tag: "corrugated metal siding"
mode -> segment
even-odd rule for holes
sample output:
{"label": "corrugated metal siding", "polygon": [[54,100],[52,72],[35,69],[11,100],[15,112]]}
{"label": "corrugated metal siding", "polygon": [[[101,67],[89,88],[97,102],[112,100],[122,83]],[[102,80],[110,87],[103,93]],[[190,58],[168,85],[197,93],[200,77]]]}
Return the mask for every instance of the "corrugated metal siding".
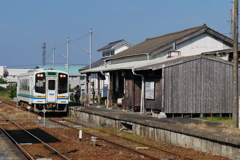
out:
{"label": "corrugated metal siding", "polygon": [[165,68],[165,81],[165,90],[164,107],[166,113],[231,113],[232,107],[232,66],[228,64],[208,59],[203,58],[186,62],[168,67]]}

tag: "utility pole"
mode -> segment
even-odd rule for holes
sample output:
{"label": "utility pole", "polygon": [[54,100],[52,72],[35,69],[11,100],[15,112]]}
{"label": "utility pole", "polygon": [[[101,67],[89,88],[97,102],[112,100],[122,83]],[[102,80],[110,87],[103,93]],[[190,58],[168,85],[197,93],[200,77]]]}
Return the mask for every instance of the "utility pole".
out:
{"label": "utility pole", "polygon": [[232,117],[233,123],[235,127],[239,127],[239,114],[238,99],[238,0],[234,0],[234,38],[233,61],[233,100]]}
{"label": "utility pole", "polygon": [[93,68],[91,67],[92,61],[92,28],[90,28],[90,50],[89,48],[90,54],[90,67],[89,65],[90,68],[89,69]]}
{"label": "utility pole", "polygon": [[53,56],[53,69],[55,69],[55,45],[53,43],[53,49],[52,47],[53,50],[53,54],[52,52]]}
{"label": "utility pole", "polygon": [[67,39],[67,73],[69,73],[69,41],[70,41],[68,36]]}
{"label": "utility pole", "polygon": [[67,65],[66,63],[67,69],[67,73],[69,73],[69,43],[70,41],[68,36],[67,39],[67,56],[62,55],[66,60],[67,58]]}
{"label": "utility pole", "polygon": [[83,49],[84,51],[90,55],[89,69],[90,69],[93,67],[91,66],[92,62],[92,28],[90,28],[90,40],[89,47],[89,51],[88,51],[85,49]]}
{"label": "utility pole", "polygon": [[233,21],[233,13],[231,8],[230,11],[230,22],[229,20],[230,24],[230,38],[233,39],[233,25],[232,27]]}
{"label": "utility pole", "polygon": [[52,63],[52,67],[54,67],[51,69],[55,69],[55,45],[53,43],[52,52],[53,58],[52,56],[53,60],[51,61],[49,60],[50,63]]}
{"label": "utility pole", "polygon": [[46,55],[46,43],[44,42],[42,42],[42,47],[41,45],[42,49],[42,65],[43,67],[46,63],[45,59]]}

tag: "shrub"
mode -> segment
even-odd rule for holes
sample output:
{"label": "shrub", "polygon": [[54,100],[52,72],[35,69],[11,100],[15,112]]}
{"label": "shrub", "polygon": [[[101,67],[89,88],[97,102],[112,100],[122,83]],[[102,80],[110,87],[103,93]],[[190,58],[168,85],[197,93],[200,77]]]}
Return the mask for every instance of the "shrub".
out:
{"label": "shrub", "polygon": [[10,84],[7,86],[7,90],[10,98],[13,98],[17,96],[17,90],[16,92],[17,88],[17,85],[15,84]]}
{"label": "shrub", "polygon": [[0,78],[0,84],[4,84],[8,82],[6,81],[2,78]]}
{"label": "shrub", "polygon": [[[101,97],[100,101],[100,105],[105,105],[105,100],[108,98],[104,97]],[[97,97],[93,99],[96,100],[94,101],[98,102],[98,98]]]}

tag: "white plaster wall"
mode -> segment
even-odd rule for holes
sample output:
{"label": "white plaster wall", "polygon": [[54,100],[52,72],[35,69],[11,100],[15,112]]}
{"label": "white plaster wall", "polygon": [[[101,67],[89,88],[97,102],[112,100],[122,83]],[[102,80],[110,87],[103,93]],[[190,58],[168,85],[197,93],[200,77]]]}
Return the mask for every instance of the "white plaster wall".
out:
{"label": "white plaster wall", "polygon": [[[88,85],[89,92],[87,93],[89,93],[89,97],[93,97],[92,92],[92,87],[94,87],[95,95],[96,98],[98,95],[98,80],[97,76],[95,77],[94,77],[90,79],[89,78],[90,82],[94,82],[94,86],[90,86],[91,83],[88,83],[89,87]],[[107,75],[105,77],[107,78],[104,80],[100,80],[100,89],[101,97],[103,97],[103,90],[104,86],[108,86],[109,88],[110,77],[108,72],[103,74]]]}
{"label": "white plaster wall", "polygon": [[7,69],[9,74],[9,76],[16,76],[20,74],[27,73],[29,70],[33,70],[31,69]]}
{"label": "white plaster wall", "polygon": [[[230,47],[225,44],[221,41],[217,40],[213,37],[205,33],[205,34],[200,35],[192,39],[177,45],[176,44],[176,49],[177,51],[181,51],[181,55],[184,56],[200,55],[202,52],[206,52],[218,50],[225,49],[229,49]],[[168,55],[168,51],[170,51],[173,49],[171,48],[154,56],[154,58],[161,57],[167,57]]]}
{"label": "white plaster wall", "polygon": [[0,66],[0,77],[4,76],[3,75],[4,70],[4,66]]}
{"label": "white plaster wall", "polygon": [[116,54],[125,50],[129,48],[128,46],[124,45],[125,46],[120,46],[115,49],[115,54]]}
{"label": "white plaster wall", "polygon": [[184,56],[188,56],[192,55],[201,54],[203,52],[215,51],[216,50],[226,49],[230,48],[230,47],[226,45],[221,41],[217,40],[213,37],[212,37],[207,34],[203,34],[199,36],[194,38],[193,39],[186,42],[177,46],[177,48],[179,47],[182,52]]}
{"label": "white plaster wall", "polygon": [[147,60],[147,55],[145,54],[142,55],[130,57],[125,57],[117,59],[111,60],[111,64],[115,64],[129,62],[138,61]]}

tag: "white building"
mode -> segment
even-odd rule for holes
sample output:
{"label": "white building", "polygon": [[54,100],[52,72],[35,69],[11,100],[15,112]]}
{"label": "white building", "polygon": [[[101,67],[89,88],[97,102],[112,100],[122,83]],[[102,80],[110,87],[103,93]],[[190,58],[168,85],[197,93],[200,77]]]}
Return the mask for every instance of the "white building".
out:
{"label": "white building", "polygon": [[[98,93],[98,82],[100,83],[100,91],[101,97],[107,97],[109,85],[109,81],[110,81],[109,77],[109,73],[108,72],[102,73],[104,72],[97,74],[91,74],[90,78],[89,79],[88,87],[89,91],[88,91],[90,99],[95,98],[97,97]],[[103,59],[104,58],[110,57],[119,53],[127,49],[132,47],[134,45],[132,45],[124,40],[124,39],[116,41],[112,42],[111,42],[107,45],[97,50],[98,51],[102,53],[102,59],[96,61],[91,64],[92,69],[93,68],[106,65],[105,64],[105,62]],[[82,88],[82,92],[84,92],[86,87],[86,80],[81,82],[84,82],[80,84],[81,88]],[[88,65],[78,70],[80,73],[84,70],[89,69],[89,65]],[[85,79],[86,78],[86,74],[81,74],[81,79]],[[98,81],[98,76],[99,77],[103,77],[106,79]],[[104,73],[105,77],[103,75]]]}
{"label": "white building", "polygon": [[[211,53],[217,50],[223,50],[224,52],[218,57],[227,60],[231,60],[231,54],[225,54],[225,50],[232,50],[233,44],[233,40],[214,30],[208,27],[205,24],[200,26],[195,27],[151,38],[146,38],[146,40],[128,49],[116,54],[109,56],[103,57],[104,65],[82,71],[82,73],[89,75],[94,74],[99,74],[105,72],[110,73],[111,77],[110,76],[111,85],[110,90],[112,102],[116,102],[117,99],[124,95],[124,100],[130,99],[134,102],[134,93],[132,93],[133,81],[141,81],[141,77],[136,75],[135,71],[134,73],[135,68],[139,68],[144,66],[156,64],[180,57],[186,57],[194,55],[200,55],[203,53]],[[125,105],[129,105],[127,101],[124,101]]]}
{"label": "white building", "polygon": [[[30,70],[33,70],[31,69],[9,69],[4,67],[6,66],[0,66],[0,77],[5,79],[8,83],[13,83],[17,82],[17,76],[20,74],[26,73]],[[6,74],[6,72],[8,73],[6,77],[6,75],[4,75],[4,71]]]}

